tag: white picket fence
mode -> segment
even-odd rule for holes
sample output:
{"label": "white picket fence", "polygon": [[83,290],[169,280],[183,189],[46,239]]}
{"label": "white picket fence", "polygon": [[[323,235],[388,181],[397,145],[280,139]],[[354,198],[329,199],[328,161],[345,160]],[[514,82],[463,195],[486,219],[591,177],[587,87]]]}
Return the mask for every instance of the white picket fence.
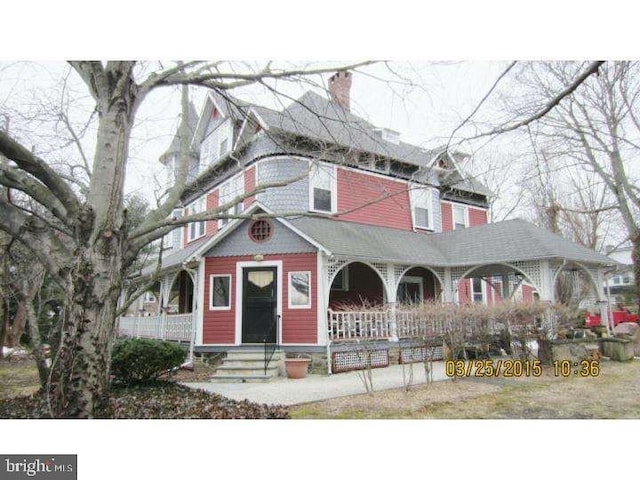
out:
{"label": "white picket fence", "polygon": [[173,314],[154,316],[127,316],[119,318],[118,329],[118,335],[122,336],[138,338],[152,338],[166,340],[190,342],[192,334],[192,313],[185,314]]}

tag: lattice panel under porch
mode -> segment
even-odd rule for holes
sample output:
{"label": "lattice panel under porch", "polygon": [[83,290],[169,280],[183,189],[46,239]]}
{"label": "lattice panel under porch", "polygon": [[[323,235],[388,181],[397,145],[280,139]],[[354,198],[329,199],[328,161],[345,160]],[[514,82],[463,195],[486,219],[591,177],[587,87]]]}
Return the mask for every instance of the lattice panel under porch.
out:
{"label": "lattice panel under porch", "polygon": [[338,373],[356,370],[364,370],[369,365],[373,368],[381,368],[389,366],[389,353],[388,349],[379,349],[366,351],[357,346],[358,350],[343,351],[333,352],[331,356],[332,360],[332,373]]}
{"label": "lattice panel under porch", "polygon": [[404,364],[420,362],[430,359],[435,361],[439,360],[443,360],[444,356],[443,348],[440,344],[439,346],[427,347],[422,346],[420,347],[405,347],[400,349],[399,359],[399,363]]}

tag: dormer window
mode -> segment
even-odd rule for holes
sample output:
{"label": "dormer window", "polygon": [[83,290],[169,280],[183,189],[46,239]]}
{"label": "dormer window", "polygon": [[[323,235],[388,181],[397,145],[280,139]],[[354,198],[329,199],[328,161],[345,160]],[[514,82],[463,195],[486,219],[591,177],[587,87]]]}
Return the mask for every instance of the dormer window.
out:
{"label": "dormer window", "polygon": [[335,166],[320,164],[311,165],[310,178],[310,210],[325,213],[332,213],[336,211],[337,203],[337,191]]}

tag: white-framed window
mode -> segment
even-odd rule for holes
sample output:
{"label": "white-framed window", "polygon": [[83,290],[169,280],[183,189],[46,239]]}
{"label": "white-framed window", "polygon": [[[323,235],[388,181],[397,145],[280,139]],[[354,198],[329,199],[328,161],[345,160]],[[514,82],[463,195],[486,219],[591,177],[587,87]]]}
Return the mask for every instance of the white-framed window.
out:
{"label": "white-framed window", "polygon": [[323,164],[312,164],[310,169],[309,192],[309,203],[311,211],[330,213],[334,213],[337,209],[337,190],[336,171],[335,166]]}
{"label": "white-framed window", "polygon": [[[192,241],[205,235],[205,221],[201,221],[199,222],[192,222],[188,224],[188,241]],[[206,196],[203,196],[191,204],[188,208],[188,215],[190,215],[205,212],[206,210]]]}
{"label": "white-framed window", "polygon": [[482,278],[478,277],[471,278],[471,298],[474,303],[484,303],[483,286],[483,282]]}
{"label": "white-framed window", "polygon": [[349,291],[349,266],[347,265],[340,269],[334,278],[331,286],[331,290],[340,291]]}
{"label": "white-framed window", "polygon": [[[242,171],[240,174],[230,179],[222,184],[219,190],[219,206],[229,202],[245,193],[244,174]],[[230,207],[225,211],[229,215],[240,215],[244,210],[244,201],[240,201]],[[218,228],[220,229],[226,226],[232,219],[227,218],[222,218],[218,220]]]}
{"label": "white-framed window", "polygon": [[432,213],[431,190],[427,187],[413,184],[410,188],[410,195],[412,212],[412,216],[414,228],[425,229],[432,230]]}
{"label": "white-framed window", "polygon": [[452,210],[452,217],[453,229],[463,229],[468,227],[467,215],[467,211],[466,207],[459,205],[453,205]]}
{"label": "white-framed window", "polygon": [[144,295],[144,303],[154,303],[156,302],[156,298],[154,294],[154,293],[147,291]]}
{"label": "white-framed window", "polygon": [[297,271],[288,273],[288,304],[289,308],[294,309],[311,308],[311,271]]}
{"label": "white-framed window", "polygon": [[620,285],[621,283],[621,276],[617,275],[613,277],[613,283],[616,285]]}
{"label": "white-framed window", "polygon": [[422,277],[417,276],[404,276],[399,283],[397,297],[398,295],[398,301],[405,304],[419,304],[424,302],[424,289]]}
{"label": "white-framed window", "polygon": [[209,285],[209,310],[230,310],[231,306],[231,287],[232,283],[230,274],[211,274],[209,280],[210,280]]}

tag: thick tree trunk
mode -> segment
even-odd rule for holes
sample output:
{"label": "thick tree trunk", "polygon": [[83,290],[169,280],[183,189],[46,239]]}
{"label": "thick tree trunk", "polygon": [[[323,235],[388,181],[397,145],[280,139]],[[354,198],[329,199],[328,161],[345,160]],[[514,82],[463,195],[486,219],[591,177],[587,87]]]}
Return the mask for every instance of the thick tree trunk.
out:
{"label": "thick tree trunk", "polygon": [[109,380],[111,353],[118,299],[127,262],[123,260],[127,247],[127,227],[123,207],[123,193],[130,135],[136,108],[137,88],[132,76],[133,62],[110,62],[105,72],[100,71],[102,67],[93,67],[89,84],[93,90],[99,115],[96,150],[87,202],[91,214],[79,220],[76,232],[76,249],[73,265],[68,274],[68,298],[65,304],[67,308],[62,325],[60,347],[53,361],[48,392],[53,416],[59,417],[89,418],[109,416]]}
{"label": "thick tree trunk", "polygon": [[62,322],[61,342],[57,353],[52,363],[48,393],[53,416],[65,418],[100,418],[109,416],[109,378],[112,343],[120,281],[104,282],[97,278],[111,275],[104,265],[100,268],[95,267],[85,260],[81,258],[71,280],[71,294],[67,304],[70,308]]}

